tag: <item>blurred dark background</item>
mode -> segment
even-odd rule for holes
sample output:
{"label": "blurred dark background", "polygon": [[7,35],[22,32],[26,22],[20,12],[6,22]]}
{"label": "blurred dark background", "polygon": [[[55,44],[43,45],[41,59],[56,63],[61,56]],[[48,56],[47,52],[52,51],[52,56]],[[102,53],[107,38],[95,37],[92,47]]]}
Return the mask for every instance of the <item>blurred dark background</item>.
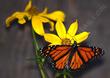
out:
{"label": "blurred dark background", "polygon": [[[67,27],[77,18],[79,21],[79,28],[78,32],[87,31],[91,32],[91,34],[88,40],[90,44],[91,45],[100,47],[105,50],[105,54],[102,59],[98,64],[93,63],[92,66],[88,67],[89,69],[85,70],[84,73],[79,73],[74,77],[72,78],[110,78],[110,25],[110,0],[33,0],[33,4],[37,6],[40,9],[38,10],[43,10],[44,7],[48,7],[49,8],[49,12],[51,12],[55,10],[61,10],[65,12],[66,16],[65,24]],[[23,11],[24,8],[28,1],[29,0],[0,0],[0,78],[41,78],[40,75],[39,71],[34,61],[30,61],[26,59],[31,58],[35,57],[34,56],[34,52],[32,42],[32,38],[30,28],[30,24],[25,24],[25,25],[24,29],[20,29],[18,24],[13,24],[12,29],[11,27],[8,31],[5,27],[6,27],[5,21],[6,17],[12,14],[13,12],[18,11]],[[51,78],[53,78],[51,71],[52,70],[49,70],[47,71],[50,77]]]}

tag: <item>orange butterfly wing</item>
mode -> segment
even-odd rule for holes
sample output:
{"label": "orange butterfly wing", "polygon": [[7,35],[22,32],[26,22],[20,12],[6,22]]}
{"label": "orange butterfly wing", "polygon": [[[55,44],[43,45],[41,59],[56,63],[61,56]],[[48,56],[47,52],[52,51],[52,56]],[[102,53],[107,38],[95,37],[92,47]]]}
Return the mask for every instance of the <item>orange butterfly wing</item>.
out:
{"label": "orange butterfly wing", "polygon": [[51,58],[53,62],[51,63],[54,63],[54,67],[57,69],[61,70],[64,69],[68,61],[68,59],[70,55],[70,51],[69,51],[72,47],[71,46],[63,45],[57,45],[55,46],[54,44],[53,46],[49,46],[43,49],[42,50],[42,54],[45,56],[47,56]]}
{"label": "orange butterfly wing", "polygon": [[91,47],[78,46],[74,47],[69,45],[55,45],[51,46],[47,46],[42,49],[41,54],[48,57],[52,59],[52,63],[56,69],[61,70],[65,68],[65,66],[67,66],[66,68],[70,67],[70,69],[76,70],[81,68],[82,65],[90,60],[96,56],[102,55],[103,53],[102,49],[101,48]]}
{"label": "orange butterfly wing", "polygon": [[74,70],[80,68],[83,63],[82,59],[80,58],[77,51],[76,51],[72,57],[70,64],[70,68]]}
{"label": "orange butterfly wing", "polygon": [[[87,62],[96,56],[103,54],[103,52],[101,48],[99,48],[93,47],[95,48],[89,47],[78,47],[76,51],[72,57],[70,64],[70,68],[74,70],[76,70],[80,68],[84,63],[85,62],[86,63]],[[81,57],[82,57],[82,58],[81,59]]]}

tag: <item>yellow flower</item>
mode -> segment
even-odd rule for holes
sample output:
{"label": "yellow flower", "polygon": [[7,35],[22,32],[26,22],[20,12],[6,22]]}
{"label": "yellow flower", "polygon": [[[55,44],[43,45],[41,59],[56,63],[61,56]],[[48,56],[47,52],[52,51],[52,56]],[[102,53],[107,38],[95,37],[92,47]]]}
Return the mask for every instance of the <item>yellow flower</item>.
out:
{"label": "yellow flower", "polygon": [[14,13],[6,19],[6,23],[7,27],[9,27],[11,23],[12,22],[16,19],[17,19],[19,24],[25,24],[26,23],[26,19],[24,18],[27,18],[27,20],[31,20],[32,24],[32,26],[35,32],[38,34],[43,36],[43,35],[45,32],[43,27],[43,23],[49,23],[51,27],[50,30],[53,31],[54,29],[54,22],[52,21],[57,21],[58,19],[62,21],[64,21],[65,15],[62,11],[55,11],[51,13],[47,13],[47,8],[45,8],[43,12],[39,12],[35,6],[32,6],[32,1],[30,0],[29,1],[25,8],[23,12],[16,12]]}
{"label": "yellow flower", "polygon": [[63,23],[59,20],[58,20],[55,27],[56,27],[56,29],[58,36],[57,35],[48,33],[44,34],[44,38],[46,41],[52,43],[49,45],[70,45],[74,44],[74,40],[75,41],[78,43],[80,43],[87,39],[90,33],[88,32],[83,32],[77,35],[75,35],[77,31],[78,27],[78,23],[77,20],[71,24],[67,32],[66,33],[66,29]]}

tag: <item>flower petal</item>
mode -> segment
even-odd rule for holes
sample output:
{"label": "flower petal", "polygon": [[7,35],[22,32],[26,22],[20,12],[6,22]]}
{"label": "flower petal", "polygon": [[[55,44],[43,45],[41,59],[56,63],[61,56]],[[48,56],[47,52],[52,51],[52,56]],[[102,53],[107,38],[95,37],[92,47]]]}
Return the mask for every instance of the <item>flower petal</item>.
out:
{"label": "flower petal", "polygon": [[9,27],[13,20],[15,20],[15,17],[11,16],[5,19],[7,20],[4,22],[6,22],[6,26]]}
{"label": "flower petal", "polygon": [[65,14],[61,11],[55,11],[53,12],[48,14],[42,15],[50,19],[55,21],[58,20],[64,21],[65,17]]}
{"label": "flower petal", "polygon": [[55,30],[54,29],[54,23],[50,20],[46,18],[39,16],[39,20],[44,23],[49,23],[51,27],[50,30],[51,31]]}
{"label": "flower petal", "polygon": [[43,15],[47,14],[48,8],[46,8],[48,7],[44,8],[43,12],[42,12],[37,15],[41,16],[45,16]]}
{"label": "flower petal", "polygon": [[54,31],[54,22],[50,21],[49,20],[50,27],[51,25],[50,31]]}
{"label": "flower petal", "polygon": [[28,4],[26,6],[24,11],[27,11],[31,8],[32,4],[32,0],[29,0]]}
{"label": "flower petal", "polygon": [[40,20],[38,16],[33,16],[32,19],[32,26],[35,32],[40,35],[43,36],[45,32],[44,31],[43,25],[41,20]]}
{"label": "flower petal", "polygon": [[72,36],[68,34],[66,34],[66,38],[72,40]]}
{"label": "flower petal", "polygon": [[78,24],[77,19],[75,22],[71,24],[69,28],[67,33],[71,35],[72,36],[74,36],[76,33],[78,28]]}
{"label": "flower petal", "polygon": [[64,25],[61,21],[62,20],[58,20],[55,27],[56,27],[56,30],[58,35],[61,39],[65,38],[66,34],[66,29]]}
{"label": "flower petal", "polygon": [[87,39],[90,33],[91,32],[83,32],[77,35],[75,35],[74,40],[78,43],[80,43]]}
{"label": "flower petal", "polygon": [[49,23],[51,27],[50,30],[50,31],[54,31],[54,22],[46,18],[44,20],[40,20],[44,23]]}
{"label": "flower petal", "polygon": [[6,18],[6,24],[8,28],[12,22],[16,19],[18,19],[18,23],[20,24],[24,24],[26,22],[24,18],[25,17],[27,17],[29,21],[31,18],[31,16],[26,12],[17,12],[13,13],[10,17]]}
{"label": "flower petal", "polygon": [[27,21],[23,18],[19,19],[18,18],[18,23],[21,24],[27,23],[25,22]]}
{"label": "flower petal", "polygon": [[38,19],[43,22],[45,23],[49,22],[49,19],[39,16],[35,15],[34,18]]}
{"label": "flower petal", "polygon": [[44,38],[46,41],[51,43],[55,45],[56,43],[56,45],[61,44],[61,40],[57,35],[51,34],[44,34]]}

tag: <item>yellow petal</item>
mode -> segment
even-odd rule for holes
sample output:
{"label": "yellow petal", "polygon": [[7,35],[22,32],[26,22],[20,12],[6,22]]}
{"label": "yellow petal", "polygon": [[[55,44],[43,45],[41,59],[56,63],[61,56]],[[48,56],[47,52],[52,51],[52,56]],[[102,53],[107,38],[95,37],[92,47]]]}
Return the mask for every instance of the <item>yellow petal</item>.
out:
{"label": "yellow petal", "polygon": [[51,25],[50,31],[54,31],[54,22],[50,21],[49,20],[50,27]]}
{"label": "yellow petal", "polygon": [[24,19],[25,21],[24,17],[27,17],[29,21],[31,18],[31,16],[26,12],[16,12],[14,13],[10,16],[11,17],[6,18],[6,24],[8,28],[12,22],[16,19],[18,19],[18,23],[23,24],[25,23]]}
{"label": "yellow petal", "polygon": [[47,14],[48,8],[46,7],[43,12],[42,12],[38,15],[42,15]]}
{"label": "yellow petal", "polygon": [[46,18],[39,16],[38,16],[40,21],[44,23],[49,23],[51,27],[50,30],[51,31],[55,30],[54,29],[54,22],[53,22],[50,20]]}
{"label": "yellow petal", "polygon": [[27,23],[26,22],[26,21],[23,17],[22,19],[18,19],[18,23],[21,24]]}
{"label": "yellow petal", "polygon": [[69,35],[74,36],[76,33],[78,28],[78,24],[77,19],[75,22],[71,24],[68,30],[68,34],[71,34]]}
{"label": "yellow petal", "polygon": [[44,34],[44,38],[46,41],[55,45],[56,43],[56,45],[61,44],[61,40],[57,35],[51,34]]}
{"label": "yellow petal", "polygon": [[46,23],[50,21],[46,18],[39,16],[35,15],[34,18],[38,19],[43,22]]}
{"label": "yellow petal", "polygon": [[66,38],[70,39],[71,40],[72,40],[72,36],[68,34],[66,34]]}
{"label": "yellow petal", "polygon": [[62,20],[58,20],[55,27],[56,27],[56,29],[58,36],[62,39],[64,39],[66,35],[66,29],[64,25],[61,21]]}
{"label": "yellow petal", "polygon": [[61,44],[57,43],[53,43],[55,44],[49,44],[49,46],[54,45],[63,45],[60,43]]}
{"label": "yellow petal", "polygon": [[4,22],[6,22],[6,26],[9,27],[13,20],[15,20],[15,17],[11,16],[5,19],[7,20]]}
{"label": "yellow petal", "polygon": [[24,11],[28,11],[32,6],[32,0],[29,0],[28,4],[26,6]]}
{"label": "yellow petal", "polygon": [[61,11],[55,11],[53,12],[48,14],[42,15],[50,19],[55,21],[58,20],[64,21],[65,17],[65,14]]}
{"label": "yellow petal", "polygon": [[32,19],[32,26],[35,32],[40,35],[43,36],[45,32],[44,31],[43,25],[41,20],[40,20],[38,16],[33,16]]}
{"label": "yellow petal", "polygon": [[74,40],[78,43],[80,43],[86,40],[88,37],[90,33],[91,32],[83,32],[77,35],[75,35]]}
{"label": "yellow petal", "polygon": [[[46,18],[41,16],[37,16],[36,19],[38,19],[42,22],[45,23],[49,23],[51,27],[50,30],[51,31],[55,30],[54,29],[54,22]],[[35,17],[35,16],[34,15],[34,17]]]}

